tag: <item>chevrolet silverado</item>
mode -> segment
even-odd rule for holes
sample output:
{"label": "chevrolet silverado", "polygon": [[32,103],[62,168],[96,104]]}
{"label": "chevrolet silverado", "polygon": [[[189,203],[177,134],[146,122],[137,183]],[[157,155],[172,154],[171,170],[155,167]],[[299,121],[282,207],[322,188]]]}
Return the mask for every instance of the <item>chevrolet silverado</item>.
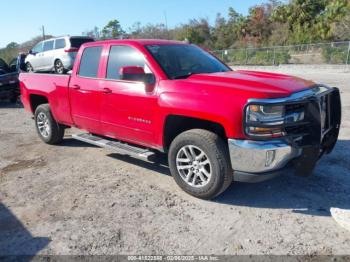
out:
{"label": "chevrolet silverado", "polygon": [[167,153],[170,171],[177,184],[186,192],[198,198],[211,199],[219,195],[234,181],[259,182],[291,170],[302,177],[310,175],[320,157],[325,153],[330,153],[337,142],[341,118],[340,94],[338,89],[296,77],[272,73],[233,70],[214,56],[195,45],[182,42],[159,40],[110,40],[83,44],[79,50],[72,71],[65,75],[22,73],[20,77],[21,98],[25,109],[33,113],[38,134],[45,143],[54,144],[62,142],[66,128],[75,127],[85,132],[72,135],[76,139],[107,148],[116,152],[149,159],[158,151]]}

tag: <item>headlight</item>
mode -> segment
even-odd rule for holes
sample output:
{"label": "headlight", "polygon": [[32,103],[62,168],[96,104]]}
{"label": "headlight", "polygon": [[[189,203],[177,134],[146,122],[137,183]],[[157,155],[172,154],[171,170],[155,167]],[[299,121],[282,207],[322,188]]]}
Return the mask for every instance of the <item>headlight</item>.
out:
{"label": "headlight", "polygon": [[273,125],[279,124],[283,124],[284,108],[284,106],[278,105],[249,105],[247,108],[247,121],[250,122],[262,123],[266,124],[270,123]]}
{"label": "headlight", "polygon": [[286,115],[285,109],[286,109],[284,105],[258,105],[252,104],[247,106],[246,111],[246,132],[249,136],[265,138],[268,137],[274,138],[275,137],[281,137],[286,135],[285,129],[283,125],[286,119],[285,115]]}

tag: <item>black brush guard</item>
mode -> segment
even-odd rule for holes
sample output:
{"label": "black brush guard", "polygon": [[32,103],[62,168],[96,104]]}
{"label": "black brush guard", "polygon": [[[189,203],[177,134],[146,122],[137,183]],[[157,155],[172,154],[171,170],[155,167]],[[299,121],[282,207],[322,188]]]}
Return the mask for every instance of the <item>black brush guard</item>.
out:
{"label": "black brush guard", "polygon": [[303,148],[303,154],[299,157],[293,160],[293,166],[294,164],[296,174],[300,176],[307,176],[311,174],[318,160],[322,155],[331,153],[334,148],[338,138],[341,121],[341,102],[339,88],[332,88],[330,91],[308,98],[305,104],[306,113],[305,118],[307,122],[305,126],[305,132],[301,140],[297,142],[297,146]]}

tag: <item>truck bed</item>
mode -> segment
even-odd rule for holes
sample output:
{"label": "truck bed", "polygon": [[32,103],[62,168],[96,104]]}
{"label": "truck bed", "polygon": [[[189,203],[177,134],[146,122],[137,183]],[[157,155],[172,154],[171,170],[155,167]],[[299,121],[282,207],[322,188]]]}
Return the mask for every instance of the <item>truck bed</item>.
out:
{"label": "truck bed", "polygon": [[36,95],[46,97],[51,106],[52,112],[56,120],[60,122],[68,125],[72,124],[72,120],[70,114],[69,93],[69,89],[70,75],[45,74],[33,73],[21,73],[19,77],[20,83],[21,92],[22,96],[21,95],[22,102],[26,110],[30,111],[34,114],[35,110],[32,105]]}

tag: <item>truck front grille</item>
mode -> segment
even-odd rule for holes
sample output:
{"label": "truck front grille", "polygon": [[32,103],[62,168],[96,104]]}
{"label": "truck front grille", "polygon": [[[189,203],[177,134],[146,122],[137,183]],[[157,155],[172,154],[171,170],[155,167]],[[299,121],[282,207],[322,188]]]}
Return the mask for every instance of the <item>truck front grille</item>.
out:
{"label": "truck front grille", "polygon": [[340,104],[339,91],[336,88],[332,91],[323,93],[309,97],[302,101],[290,104],[286,104],[285,111],[286,109],[286,114],[303,111],[306,113],[303,121],[295,122],[295,124],[287,125],[285,127],[286,136],[295,139],[300,143],[304,145],[307,144],[321,144],[323,141],[328,139],[329,133],[332,133],[335,129],[339,131],[340,119]]}

